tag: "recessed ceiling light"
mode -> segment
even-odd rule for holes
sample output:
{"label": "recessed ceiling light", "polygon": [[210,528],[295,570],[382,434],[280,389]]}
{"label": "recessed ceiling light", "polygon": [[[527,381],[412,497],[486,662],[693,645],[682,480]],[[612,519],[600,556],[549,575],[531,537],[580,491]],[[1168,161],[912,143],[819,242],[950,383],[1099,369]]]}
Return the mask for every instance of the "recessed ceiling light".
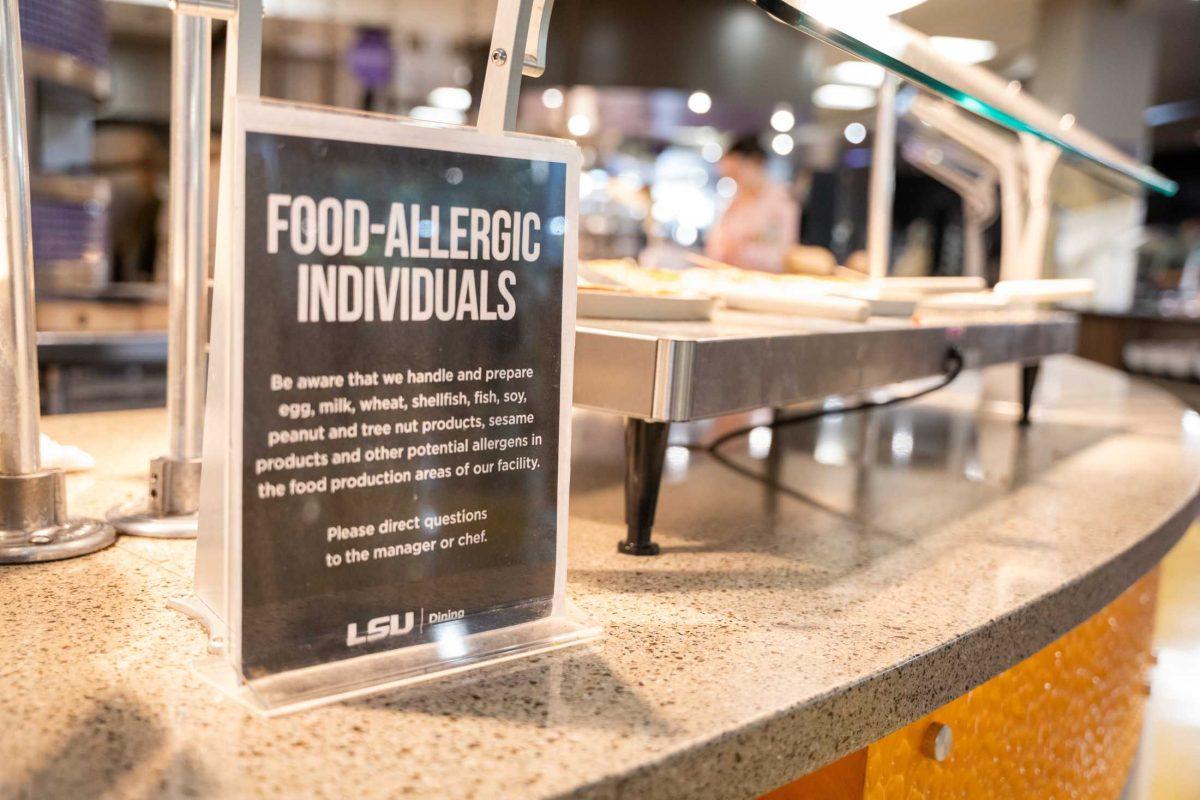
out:
{"label": "recessed ceiling light", "polygon": [[974,64],[988,61],[995,57],[997,50],[997,46],[993,41],[958,37],[940,36],[931,36],[930,43],[935,50],[948,58],[961,63]]}
{"label": "recessed ceiling light", "polygon": [[862,110],[872,107],[876,101],[875,91],[867,87],[838,84],[825,84],[814,90],[812,100],[817,107],[836,110]]}
{"label": "recessed ceiling light", "polygon": [[779,132],[786,132],[791,130],[795,125],[795,117],[791,109],[783,105],[779,105],[774,111],[770,119],[770,124],[773,129]]}
{"label": "recessed ceiling light", "polygon": [[556,109],[562,107],[564,100],[564,96],[561,90],[557,88],[552,87],[546,89],[542,94],[542,102],[545,107],[549,109]]}
{"label": "recessed ceiling light", "polygon": [[795,143],[792,137],[786,133],[780,133],[773,137],[771,144],[772,148],[777,155],[785,156],[791,153],[794,147]]}
{"label": "recessed ceiling light", "polygon": [[690,111],[696,114],[705,114],[711,109],[712,101],[710,95],[703,91],[695,91],[687,98],[687,105]]}
{"label": "recessed ceiling light", "polygon": [[877,88],[883,85],[886,73],[882,66],[864,61],[844,61],[829,67],[825,72],[825,77],[828,82]]}
{"label": "recessed ceiling light", "polygon": [[844,130],[844,136],[847,141],[852,144],[860,144],[866,139],[866,127],[861,123],[855,122],[846,126]]}

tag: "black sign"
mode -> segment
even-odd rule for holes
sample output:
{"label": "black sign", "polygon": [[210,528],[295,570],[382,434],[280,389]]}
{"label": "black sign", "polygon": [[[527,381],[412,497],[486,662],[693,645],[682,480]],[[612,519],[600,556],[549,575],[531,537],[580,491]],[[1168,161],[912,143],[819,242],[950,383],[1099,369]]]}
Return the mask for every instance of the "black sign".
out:
{"label": "black sign", "polygon": [[241,510],[241,664],[247,678],[428,642],[451,643],[456,637],[548,616],[554,595],[557,552],[565,230],[567,226],[566,164],[552,161],[249,131],[245,143]]}

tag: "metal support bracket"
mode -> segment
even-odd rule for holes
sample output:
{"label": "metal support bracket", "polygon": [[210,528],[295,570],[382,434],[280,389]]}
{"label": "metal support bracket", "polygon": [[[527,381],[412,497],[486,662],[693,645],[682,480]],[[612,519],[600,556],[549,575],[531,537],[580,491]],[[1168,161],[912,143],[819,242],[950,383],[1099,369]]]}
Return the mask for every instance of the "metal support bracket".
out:
{"label": "metal support bracket", "polygon": [[996,170],[981,158],[966,152],[959,152],[952,161],[935,148],[917,138],[906,143],[901,152],[907,162],[949,188],[960,196],[962,204],[964,234],[963,257],[963,275],[983,277],[985,273],[985,255],[984,234],[986,227],[994,221],[998,211],[995,197],[998,180]]}
{"label": "metal support bracket", "polygon": [[1027,179],[1028,208],[1023,228],[1019,261],[1019,271],[1010,277],[1017,279],[1036,279],[1044,277],[1044,266],[1052,211],[1051,184],[1054,170],[1060,159],[1062,151],[1055,145],[1036,138],[1029,134],[1021,134],[1021,147]]}
{"label": "metal support bracket", "polygon": [[530,77],[540,77],[545,71],[547,60],[548,40],[551,14],[553,9],[554,0],[534,0],[531,11],[522,75]]}
{"label": "metal support bracket", "polygon": [[[477,124],[479,130],[492,133],[501,133],[515,128],[522,76],[538,77],[544,73],[550,20],[554,0],[500,0],[497,10]],[[514,69],[516,52],[522,54],[520,70]]]}
{"label": "metal support bracket", "polygon": [[161,456],[150,462],[149,497],[119,505],[108,512],[108,519],[121,533],[154,538],[195,538],[197,531],[201,462],[200,458],[177,460]]}
{"label": "metal support bracket", "polygon": [[1026,280],[1043,278],[1052,204],[1050,194],[1051,180],[1062,151],[1055,145],[1022,133],[1016,141],[967,116],[948,103],[919,95],[910,106],[914,116],[991,163],[996,168],[1000,183],[1001,203],[1001,265],[1000,276],[1002,280]]}
{"label": "metal support bracket", "polygon": [[[1026,219],[1024,161],[1020,145],[1011,138],[965,115],[948,103],[919,94],[912,102],[910,110],[916,118],[971,151],[994,167],[999,181],[1001,206],[1001,244],[1000,273],[1001,279],[1015,278],[1022,274],[1022,242]],[[1040,264],[1037,274],[1041,274]]]}
{"label": "metal support bracket", "polygon": [[89,554],[112,544],[116,536],[112,528],[96,520],[67,518],[65,476],[61,470],[48,470],[16,476],[0,476],[0,564],[31,563],[58,560]]}

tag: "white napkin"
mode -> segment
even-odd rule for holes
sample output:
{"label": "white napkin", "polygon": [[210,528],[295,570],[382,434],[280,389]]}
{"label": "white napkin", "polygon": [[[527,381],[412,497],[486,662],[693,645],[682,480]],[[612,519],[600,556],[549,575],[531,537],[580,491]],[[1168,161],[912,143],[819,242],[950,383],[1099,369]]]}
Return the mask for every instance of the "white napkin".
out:
{"label": "white napkin", "polygon": [[44,433],[40,434],[40,454],[42,467],[49,469],[57,468],[69,472],[77,472],[89,470],[95,467],[95,460],[90,454],[75,446],[60,444]]}

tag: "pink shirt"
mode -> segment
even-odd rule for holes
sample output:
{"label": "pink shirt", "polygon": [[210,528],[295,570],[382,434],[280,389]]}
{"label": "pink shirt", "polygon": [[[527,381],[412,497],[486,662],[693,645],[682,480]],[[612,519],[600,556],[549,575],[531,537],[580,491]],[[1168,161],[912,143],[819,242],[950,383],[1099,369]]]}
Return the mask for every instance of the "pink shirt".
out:
{"label": "pink shirt", "polygon": [[784,270],[784,259],[789,248],[798,242],[799,207],[785,188],[775,183],[767,183],[755,197],[737,195],[708,233],[705,250],[709,257],[743,268],[779,273]]}

